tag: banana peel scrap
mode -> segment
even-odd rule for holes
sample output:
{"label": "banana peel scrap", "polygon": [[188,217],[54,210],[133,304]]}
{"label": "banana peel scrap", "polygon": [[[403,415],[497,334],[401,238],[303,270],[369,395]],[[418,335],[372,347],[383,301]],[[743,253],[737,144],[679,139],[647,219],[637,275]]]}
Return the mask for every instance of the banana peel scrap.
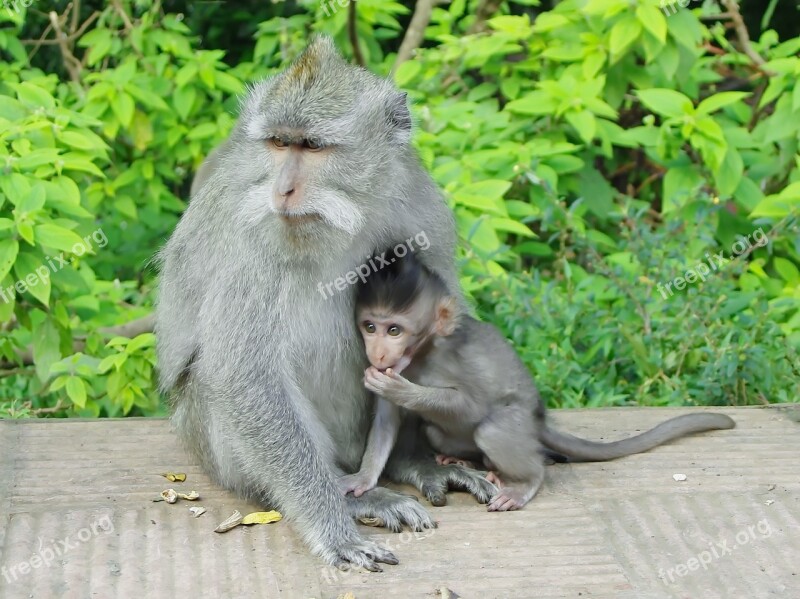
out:
{"label": "banana peel scrap", "polygon": [[161,476],[165,478],[171,482],[185,482],[186,478],[186,473],[162,473]]}
{"label": "banana peel scrap", "polygon": [[280,521],[283,517],[278,511],[258,512],[249,513],[245,517],[237,510],[227,519],[220,524],[214,531],[219,533],[226,532],[240,525],[268,524]]}

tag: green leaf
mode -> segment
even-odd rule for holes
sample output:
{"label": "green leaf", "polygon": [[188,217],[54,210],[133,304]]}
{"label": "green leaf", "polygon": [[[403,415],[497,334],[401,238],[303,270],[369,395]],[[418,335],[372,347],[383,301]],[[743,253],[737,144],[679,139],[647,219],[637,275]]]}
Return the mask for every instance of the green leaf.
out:
{"label": "green leaf", "polygon": [[642,32],[642,25],[636,18],[630,16],[620,20],[612,27],[609,40],[609,48],[613,61],[618,59],[630,45],[638,39]]}
{"label": "green leaf", "polygon": [[737,102],[749,96],[749,92],[722,92],[711,96],[702,101],[696,108],[697,115],[706,115],[716,111],[723,107]]}
{"label": "green leaf", "polygon": [[492,217],[488,221],[496,231],[503,231],[516,234],[524,237],[535,238],[536,236],[530,228],[519,222],[508,218],[496,217]]}
{"label": "green leaf", "polygon": [[214,123],[210,123],[203,123],[197,126],[188,133],[187,138],[190,140],[198,140],[212,137],[219,132],[219,127]]}
{"label": "green leaf", "polygon": [[395,82],[398,87],[406,87],[408,83],[412,81],[420,72],[422,68],[422,63],[417,60],[409,60],[402,63],[394,73],[394,78]]}
{"label": "green leaf", "polygon": [[744,169],[744,164],[739,152],[732,148],[728,148],[724,158],[719,167],[714,171],[714,175],[716,187],[719,193],[723,197],[730,197],[738,187],[743,175]]}
{"label": "green leaf", "polygon": [[704,182],[703,178],[695,166],[683,166],[670,168],[664,177],[663,184],[663,212],[665,213],[679,209],[688,201],[696,196],[697,192]]}
{"label": "green leaf", "polygon": [[645,29],[647,29],[655,38],[659,40],[662,44],[666,42],[667,30],[667,23],[664,13],[653,6],[643,4],[639,4],[636,9],[636,17]]}
{"label": "green leaf", "polygon": [[143,333],[134,338],[127,344],[125,352],[131,354],[143,348],[150,347],[154,347],[156,339],[154,333]]}
{"label": "green leaf", "polygon": [[0,239],[0,281],[2,281],[14,265],[19,251],[19,243],[17,239]]}
{"label": "green leaf", "polygon": [[60,157],[64,169],[86,172],[102,178],[106,177],[105,176],[102,171],[93,163],[89,157],[78,153],[71,152]]}
{"label": "green leaf", "polygon": [[131,96],[123,92],[119,92],[111,99],[111,106],[113,111],[123,127],[128,128],[132,121],[134,113],[135,105],[134,101]]}
{"label": "green leaf", "polygon": [[23,82],[14,86],[19,100],[24,104],[33,108],[44,108],[48,110],[55,108],[55,101],[50,93],[38,86],[30,82]]}
{"label": "green leaf", "polygon": [[39,244],[49,248],[73,253],[77,245],[85,249],[80,253],[86,252],[86,247],[84,242],[77,234],[72,231],[54,224],[42,224],[35,227],[36,239]]}
{"label": "green leaf", "polygon": [[782,257],[774,257],[773,264],[776,270],[783,280],[794,286],[800,285],[800,271],[794,263]]}
{"label": "green leaf", "polygon": [[46,307],[49,303],[51,288],[51,272],[44,260],[24,251],[18,254],[14,267],[14,272],[22,288],[22,292],[27,291]]}
{"label": "green leaf", "polygon": [[693,110],[692,103],[688,97],[681,93],[670,89],[658,88],[644,90],[636,90],[636,94],[647,108],[660,115],[670,117],[680,117],[688,114],[692,114]]}
{"label": "green leaf", "polygon": [[556,111],[557,105],[556,100],[546,92],[540,90],[531,92],[521,98],[509,102],[504,108],[511,112],[524,115],[549,115]]}
{"label": "green leaf", "polygon": [[86,404],[86,389],[84,381],[80,378],[75,376],[70,376],[66,384],[66,391],[69,398],[75,405],[81,408],[84,408]]}
{"label": "green leaf", "polygon": [[30,192],[17,207],[19,212],[24,213],[30,213],[40,210],[44,206],[46,198],[46,191],[44,185],[40,184],[37,184],[32,187]]}
{"label": "green leaf", "polygon": [[567,112],[564,116],[567,121],[578,133],[583,141],[587,144],[591,142],[595,135],[596,131],[596,121],[594,115],[590,112],[585,110],[580,112]]}
{"label": "green leaf", "polygon": [[51,367],[62,358],[59,347],[60,339],[59,332],[54,320],[51,316],[47,316],[41,323],[34,327],[32,338],[33,338],[33,354],[35,367],[37,376],[41,382],[45,382],[49,378]]}

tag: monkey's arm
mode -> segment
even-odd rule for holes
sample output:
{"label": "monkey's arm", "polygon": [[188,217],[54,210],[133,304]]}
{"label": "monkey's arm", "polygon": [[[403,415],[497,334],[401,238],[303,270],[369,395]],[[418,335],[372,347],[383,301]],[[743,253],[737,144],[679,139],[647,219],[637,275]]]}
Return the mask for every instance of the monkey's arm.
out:
{"label": "monkey's arm", "polygon": [[338,482],[340,490],[345,494],[351,491],[358,498],[365,492],[375,487],[395,443],[400,425],[400,411],[399,407],[379,397],[376,400],[376,414],[369,435],[366,449],[362,460],[360,469],[357,473],[340,477]]}
{"label": "monkey's arm", "polygon": [[443,412],[460,411],[470,403],[461,391],[453,388],[433,387],[427,387],[415,384],[389,369],[386,373],[381,372],[373,367],[369,367],[365,374],[365,384],[367,388],[380,395],[394,404],[415,412]]}

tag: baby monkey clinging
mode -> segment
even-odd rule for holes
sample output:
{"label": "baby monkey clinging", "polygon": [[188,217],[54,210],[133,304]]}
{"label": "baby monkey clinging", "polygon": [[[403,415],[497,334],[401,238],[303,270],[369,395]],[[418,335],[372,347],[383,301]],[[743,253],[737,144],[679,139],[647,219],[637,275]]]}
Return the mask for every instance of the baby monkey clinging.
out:
{"label": "baby monkey clinging", "polygon": [[365,372],[365,386],[376,394],[376,413],[359,473],[340,478],[340,489],[358,496],[375,486],[394,445],[400,423],[400,407],[418,413],[424,421],[424,430],[441,463],[450,463],[458,459],[482,460],[490,471],[487,476],[499,489],[489,502],[489,511],[515,510],[524,506],[538,491],[544,479],[544,456],[548,449],[576,461],[603,461],[645,451],[676,438],[692,433],[735,427],[734,421],[723,414],[703,413],[675,417],[637,436],[610,443],[592,442],[550,429],[546,421],[544,404],[527,369],[497,329],[460,312],[460,306],[439,277],[424,267],[412,253],[402,257],[388,251],[390,265],[372,274],[357,292],[356,317],[371,365]]}

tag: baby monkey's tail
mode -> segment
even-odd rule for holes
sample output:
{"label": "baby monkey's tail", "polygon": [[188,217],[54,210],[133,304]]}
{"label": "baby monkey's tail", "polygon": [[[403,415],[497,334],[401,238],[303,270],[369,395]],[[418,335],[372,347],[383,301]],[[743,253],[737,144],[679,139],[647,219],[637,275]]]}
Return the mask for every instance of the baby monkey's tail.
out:
{"label": "baby monkey's tail", "polygon": [[704,413],[700,414],[687,414],[670,419],[645,432],[635,436],[614,442],[594,442],[551,429],[545,421],[541,434],[541,441],[547,448],[567,456],[569,460],[586,462],[611,460],[637,453],[641,453],[673,440],[687,435],[711,430],[730,429],[735,427],[735,422],[728,416],[716,413]]}

